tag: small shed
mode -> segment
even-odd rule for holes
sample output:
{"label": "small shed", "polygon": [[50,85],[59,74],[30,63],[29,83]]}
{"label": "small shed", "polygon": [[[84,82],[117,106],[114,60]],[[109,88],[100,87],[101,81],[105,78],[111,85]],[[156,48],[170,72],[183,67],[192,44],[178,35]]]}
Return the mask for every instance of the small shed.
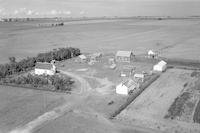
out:
{"label": "small shed", "polygon": [[95,61],[93,62],[97,61],[100,61],[101,57],[102,59],[103,54],[101,53],[94,53],[90,55],[90,61]]}
{"label": "small shed", "polygon": [[76,62],[84,63],[87,62],[87,57],[84,55],[79,55],[76,60]]}
{"label": "small shed", "polygon": [[156,71],[161,72],[165,71],[167,67],[167,63],[166,62],[162,60],[163,61],[161,61],[155,65],[153,66],[153,70]]}
{"label": "small shed", "polygon": [[132,76],[132,75],[134,72],[134,68],[130,66],[124,66],[121,71],[120,76],[123,77],[127,77]]}
{"label": "small shed", "polygon": [[37,62],[35,68],[35,74],[38,75],[44,75],[42,74],[47,75],[54,75],[56,72],[56,67],[53,63],[41,62]]}
{"label": "small shed", "polygon": [[145,76],[146,75],[137,73],[135,74],[134,75],[134,79],[136,79],[138,81],[144,82],[144,78]]}
{"label": "small shed", "polygon": [[115,58],[116,62],[131,62],[133,59],[134,55],[132,51],[117,51]]}
{"label": "small shed", "polygon": [[157,57],[157,53],[151,50],[149,50],[148,53],[148,57],[153,58]]}
{"label": "small shed", "polygon": [[116,93],[118,94],[127,95],[132,91],[133,91],[139,87],[139,84],[133,80],[131,79],[126,80],[125,82],[123,82],[116,86]]}

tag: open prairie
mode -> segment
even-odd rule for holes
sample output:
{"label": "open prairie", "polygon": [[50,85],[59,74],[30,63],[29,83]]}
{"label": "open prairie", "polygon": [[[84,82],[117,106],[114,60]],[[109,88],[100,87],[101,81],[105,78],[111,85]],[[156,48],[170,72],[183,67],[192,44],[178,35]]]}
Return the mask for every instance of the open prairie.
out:
{"label": "open prairie", "polygon": [[114,19],[112,20],[101,20],[79,21],[65,22],[65,25],[60,27],[38,27],[37,25],[41,23],[50,23],[52,22],[40,21],[24,22],[20,22],[0,23],[0,62],[2,63],[7,61],[9,56],[14,56],[18,58],[23,58],[27,56],[33,56],[40,52],[46,51],[55,48],[66,46],[71,46],[80,48],[84,52],[99,51],[108,52],[112,52],[116,51],[120,49],[127,50],[125,49],[132,50],[137,54],[146,53],[147,50],[151,49],[160,51],[162,56],[173,58],[179,58],[200,59],[200,52],[199,54],[200,46],[199,44],[200,40],[200,19],[188,19],[156,20],[123,19]]}

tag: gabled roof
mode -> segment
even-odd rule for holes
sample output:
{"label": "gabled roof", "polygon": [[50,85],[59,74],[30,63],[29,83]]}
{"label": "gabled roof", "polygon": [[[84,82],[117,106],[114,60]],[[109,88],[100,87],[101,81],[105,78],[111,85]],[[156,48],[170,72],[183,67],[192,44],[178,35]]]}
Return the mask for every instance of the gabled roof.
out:
{"label": "gabled roof", "polygon": [[132,87],[136,87],[137,86],[137,82],[133,81],[135,80],[129,79],[122,83],[124,85],[128,88],[131,89]]}
{"label": "gabled roof", "polygon": [[137,73],[133,75],[135,76],[133,77],[140,78],[144,78],[144,74],[141,74]]}
{"label": "gabled roof", "polygon": [[50,63],[44,62],[37,62],[35,68],[40,69],[44,69],[51,70],[53,67],[54,66]]}
{"label": "gabled roof", "polygon": [[84,55],[79,55],[79,58],[83,59],[87,59],[88,58]]}
{"label": "gabled roof", "polygon": [[132,53],[132,51],[117,51],[116,56],[125,57],[130,57],[130,56]]}
{"label": "gabled roof", "polygon": [[148,55],[156,55],[156,53],[154,51],[150,50],[148,51]]}
{"label": "gabled roof", "polygon": [[167,64],[166,62],[162,60],[163,61],[161,61],[157,64],[155,65],[162,66],[163,66]]}

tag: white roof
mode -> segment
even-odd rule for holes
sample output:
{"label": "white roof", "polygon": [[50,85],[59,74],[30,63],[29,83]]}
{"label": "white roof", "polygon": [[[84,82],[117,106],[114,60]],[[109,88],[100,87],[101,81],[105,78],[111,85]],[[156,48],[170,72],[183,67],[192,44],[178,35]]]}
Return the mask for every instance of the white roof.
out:
{"label": "white roof", "polygon": [[162,60],[163,61],[161,61],[156,65],[163,66],[167,64],[166,62]]}
{"label": "white roof", "polygon": [[78,56],[82,59],[86,59],[88,58],[84,55],[80,55]]}
{"label": "white roof", "polygon": [[151,50],[149,50],[148,53],[148,55],[155,55],[156,53]]}
{"label": "white roof", "polygon": [[144,74],[136,74],[138,73],[134,74],[134,77],[139,78],[144,78]]}
{"label": "white roof", "polygon": [[130,56],[132,53],[132,51],[117,51],[116,56],[126,57],[130,57]]}

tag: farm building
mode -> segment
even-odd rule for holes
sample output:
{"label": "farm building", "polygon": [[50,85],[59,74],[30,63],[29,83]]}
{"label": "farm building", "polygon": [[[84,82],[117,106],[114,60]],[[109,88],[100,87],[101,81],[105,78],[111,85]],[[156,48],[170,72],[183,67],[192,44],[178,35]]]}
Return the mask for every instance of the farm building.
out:
{"label": "farm building", "polygon": [[134,55],[132,51],[118,51],[116,54],[115,58],[116,62],[131,62],[133,59]]}
{"label": "farm building", "polygon": [[133,80],[131,79],[126,80],[125,82],[123,82],[116,86],[116,93],[119,94],[127,95],[132,91],[133,91],[139,87],[139,84]]}
{"label": "farm building", "polygon": [[120,75],[121,77],[125,77],[132,76],[132,75],[134,72],[134,68],[130,66],[124,66],[121,71]]}
{"label": "farm building", "polygon": [[79,55],[76,59],[75,61],[80,63],[84,63],[87,62],[87,57],[84,55]]}
{"label": "farm building", "polygon": [[157,57],[157,53],[151,50],[149,50],[148,53],[148,57],[153,58]]}
{"label": "farm building", "polygon": [[90,61],[95,61],[93,62],[97,61],[100,61],[101,57],[102,59],[103,54],[101,53],[94,53],[90,55]]}
{"label": "farm building", "polygon": [[162,72],[166,70],[167,66],[167,63],[166,62],[162,60],[163,61],[161,61],[155,65],[153,66],[153,70],[156,71]]}
{"label": "farm building", "polygon": [[37,62],[35,68],[35,74],[40,75],[44,75],[42,74],[47,75],[54,75],[56,72],[56,67],[53,63],[41,62]]}
{"label": "farm building", "polygon": [[135,75],[134,73],[134,78],[135,80],[143,82],[144,80],[144,76],[145,78],[144,74],[140,74],[136,73]]}

